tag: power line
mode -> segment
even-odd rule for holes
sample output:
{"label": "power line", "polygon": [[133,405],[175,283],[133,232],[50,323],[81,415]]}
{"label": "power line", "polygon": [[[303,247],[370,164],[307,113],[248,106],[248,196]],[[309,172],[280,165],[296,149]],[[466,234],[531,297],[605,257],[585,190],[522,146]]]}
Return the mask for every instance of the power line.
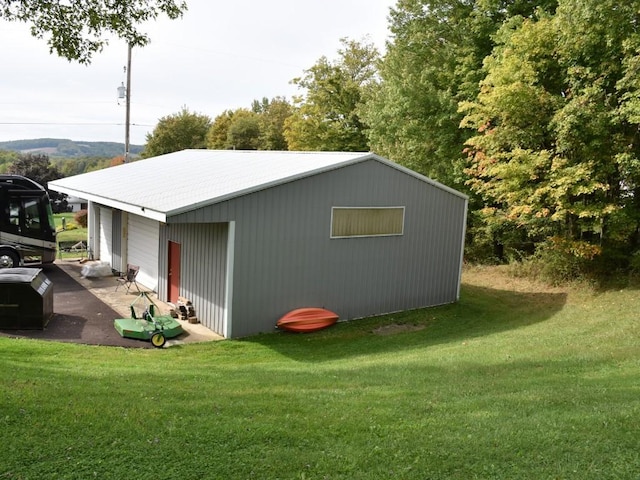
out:
{"label": "power line", "polygon": [[[4,122],[0,121],[0,125],[40,125],[63,126],[123,126],[125,123],[107,123],[67,122]],[[147,124],[138,124],[132,123],[131,126],[144,127],[151,127],[155,125]]]}
{"label": "power line", "polygon": [[15,105],[19,106],[30,105],[75,105],[98,104],[102,105],[111,104],[114,102],[110,101],[70,101],[65,100],[63,101],[0,101],[0,105]]}

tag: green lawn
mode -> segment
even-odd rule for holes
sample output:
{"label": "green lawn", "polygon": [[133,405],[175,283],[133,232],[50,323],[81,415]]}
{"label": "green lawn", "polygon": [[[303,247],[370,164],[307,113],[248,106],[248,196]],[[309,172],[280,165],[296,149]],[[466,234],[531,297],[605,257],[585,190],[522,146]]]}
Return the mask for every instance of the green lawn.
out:
{"label": "green lawn", "polygon": [[[74,219],[74,213],[67,212],[69,213],[54,214],[54,219],[57,231],[56,239],[58,243],[63,242],[71,242],[76,243],[82,241],[87,242],[88,233],[87,232],[87,228],[82,228],[78,226]],[[58,258],[76,258],[80,256],[86,256],[86,252],[58,252]],[[62,231],[63,220],[64,217],[67,226],[72,227]]]}
{"label": "green lawn", "polygon": [[0,338],[0,479],[496,479],[637,479],[640,473],[640,320],[640,297],[634,287],[596,291],[585,289],[550,289],[507,278],[493,268],[468,272],[459,304],[345,323],[315,334],[267,334],[240,340],[188,345],[159,350],[136,350]]}

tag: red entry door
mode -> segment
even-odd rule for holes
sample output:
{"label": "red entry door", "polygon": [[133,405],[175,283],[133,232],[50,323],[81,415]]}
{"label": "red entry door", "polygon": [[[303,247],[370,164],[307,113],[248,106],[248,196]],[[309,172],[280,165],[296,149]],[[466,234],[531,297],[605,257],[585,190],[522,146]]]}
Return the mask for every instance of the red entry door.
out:
{"label": "red entry door", "polygon": [[177,303],[180,290],[180,244],[175,242],[169,241],[168,256],[168,264],[169,268],[168,273],[168,301],[172,303]]}

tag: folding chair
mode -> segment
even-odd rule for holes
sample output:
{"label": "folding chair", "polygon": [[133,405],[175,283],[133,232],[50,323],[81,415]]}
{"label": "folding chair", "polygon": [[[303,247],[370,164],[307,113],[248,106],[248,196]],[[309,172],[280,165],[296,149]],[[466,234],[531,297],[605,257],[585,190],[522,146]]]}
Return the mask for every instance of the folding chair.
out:
{"label": "folding chair", "polygon": [[130,288],[133,283],[139,292],[141,292],[139,286],[137,285],[136,278],[140,268],[139,266],[128,264],[126,273],[121,273],[117,281],[116,292],[120,286],[126,286],[128,294]]}

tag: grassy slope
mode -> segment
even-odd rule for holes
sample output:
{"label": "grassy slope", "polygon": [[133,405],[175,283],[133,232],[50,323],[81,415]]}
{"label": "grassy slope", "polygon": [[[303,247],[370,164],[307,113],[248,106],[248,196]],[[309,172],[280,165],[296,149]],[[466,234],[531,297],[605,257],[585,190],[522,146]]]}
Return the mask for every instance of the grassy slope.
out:
{"label": "grassy slope", "polygon": [[[57,242],[68,241],[87,241],[87,228],[78,227],[74,219],[74,213],[69,212],[67,213],[55,214],[54,218],[57,231]],[[69,230],[62,231],[62,219],[65,218],[68,226],[72,225],[75,227]]]}
{"label": "grassy slope", "polygon": [[[82,241],[86,243],[88,236],[88,232],[87,228],[78,227],[74,218],[75,213],[67,212],[68,213],[55,214],[54,219],[57,231],[56,239],[58,243],[63,242],[72,242],[76,243]],[[58,258],[67,259],[82,257],[86,256],[86,252],[77,253],[79,252],[64,252],[58,251]],[[62,219],[65,218],[67,227],[73,224],[74,228],[62,231]]]}
{"label": "grassy slope", "polygon": [[[311,335],[279,334],[160,350],[129,350],[0,338],[0,479],[78,478],[123,479],[275,478],[298,479],[442,478],[633,479],[640,471],[637,436],[640,429],[640,349],[638,345],[640,300],[635,289],[601,292],[551,290],[505,278],[493,270],[468,272],[459,304],[353,322]],[[373,332],[388,324],[416,325],[424,329],[383,336]]]}

